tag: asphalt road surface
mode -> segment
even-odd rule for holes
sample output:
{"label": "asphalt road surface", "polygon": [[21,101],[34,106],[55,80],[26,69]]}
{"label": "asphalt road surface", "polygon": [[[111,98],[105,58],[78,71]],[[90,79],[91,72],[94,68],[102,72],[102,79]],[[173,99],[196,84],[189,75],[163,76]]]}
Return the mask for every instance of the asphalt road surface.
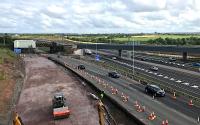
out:
{"label": "asphalt road surface", "polygon": [[[167,66],[163,66],[158,64],[136,60],[134,60],[134,69],[139,72],[143,73],[149,76],[159,79],[163,81],[168,85],[172,87],[176,87],[178,90],[183,91],[193,96],[200,98],[200,82],[199,84],[200,78],[200,74],[195,72],[189,71],[182,69],[175,68]],[[113,61],[129,68],[132,68],[133,63],[132,60],[128,60],[120,58],[117,58],[117,60],[113,60]],[[152,66],[156,66],[159,68],[158,71],[151,71],[150,68]],[[111,59],[111,56],[107,55],[101,55],[102,57],[106,57],[107,59]]]}
{"label": "asphalt road surface", "polygon": [[[86,62],[80,61],[75,59],[67,58],[61,58],[61,61],[62,60],[68,63],[68,64],[78,66],[79,64],[83,64],[87,67],[85,71],[89,73],[99,77],[103,79],[111,85],[117,88],[121,92],[122,92],[126,94],[130,97],[128,102],[123,105],[127,108],[129,108],[133,109],[134,107],[133,105],[136,100],[138,100],[140,104],[144,105],[149,112],[153,111],[157,114],[157,119],[154,121],[149,121],[145,118],[147,117],[145,113],[139,113],[134,110],[129,110],[132,112],[139,118],[144,121],[148,124],[153,125],[157,124],[161,124],[162,120],[167,119],[171,122],[168,123],[175,125],[193,125],[197,124],[197,118],[200,114],[200,109],[197,107],[188,107],[187,103],[184,103],[186,102],[180,100],[176,100],[176,101],[172,99],[167,95],[166,97],[162,98],[158,98],[154,99],[153,100],[151,96],[145,94],[143,90],[144,90],[144,86],[135,82],[128,81],[122,78],[116,79],[111,78],[107,76],[108,70],[98,66],[90,64]],[[116,98],[121,99],[119,94]]]}

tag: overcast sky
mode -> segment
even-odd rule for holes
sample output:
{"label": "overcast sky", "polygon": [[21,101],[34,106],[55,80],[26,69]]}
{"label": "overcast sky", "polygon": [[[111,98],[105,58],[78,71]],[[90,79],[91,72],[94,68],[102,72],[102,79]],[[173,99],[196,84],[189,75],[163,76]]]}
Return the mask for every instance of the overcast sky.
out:
{"label": "overcast sky", "polygon": [[0,32],[21,33],[117,33],[158,32],[200,32],[200,0],[0,0]]}

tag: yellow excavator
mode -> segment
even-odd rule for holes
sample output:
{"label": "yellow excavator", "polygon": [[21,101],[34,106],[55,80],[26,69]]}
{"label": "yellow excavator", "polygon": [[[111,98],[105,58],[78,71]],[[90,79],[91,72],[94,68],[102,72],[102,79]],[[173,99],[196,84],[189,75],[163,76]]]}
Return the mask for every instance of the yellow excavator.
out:
{"label": "yellow excavator", "polygon": [[22,121],[17,112],[14,112],[14,114],[13,125],[24,125],[22,122]]}
{"label": "yellow excavator", "polygon": [[102,125],[117,125],[116,121],[114,119],[108,111],[108,110],[104,105],[100,99],[98,103],[98,108],[99,120],[99,124]]}

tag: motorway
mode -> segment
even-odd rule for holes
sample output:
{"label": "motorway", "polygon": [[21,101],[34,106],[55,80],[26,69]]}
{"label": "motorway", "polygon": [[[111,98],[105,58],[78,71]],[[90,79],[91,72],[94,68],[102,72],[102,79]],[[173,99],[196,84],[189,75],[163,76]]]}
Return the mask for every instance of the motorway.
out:
{"label": "motorway", "polygon": [[[180,100],[175,101],[168,96],[161,98],[151,99],[153,98],[145,94],[144,93],[144,86],[133,81],[126,80],[122,78],[117,79],[109,78],[107,75],[108,70],[98,66],[89,63],[84,61],[70,58],[60,58],[60,60],[64,61],[71,65],[75,65],[76,66],[80,64],[84,64],[86,68],[86,70],[85,71],[89,73],[99,77],[103,79],[111,85],[117,88],[121,92],[125,93],[126,94],[130,97],[128,103],[124,103],[124,106],[129,109],[130,112],[132,112],[140,119],[146,123],[150,125],[161,124],[162,120],[167,119],[168,119],[170,124],[177,125],[193,125],[197,124],[197,118],[200,114],[200,108],[193,106],[195,107],[188,107],[188,105]],[[144,113],[139,113],[134,110],[134,106],[133,105],[135,100],[138,100],[140,104],[144,105],[145,106],[147,111],[153,111],[155,112],[157,116],[156,120],[152,121],[147,120],[146,112]],[[118,96],[114,98],[120,99],[120,95],[116,95]]]}
{"label": "motorway", "polygon": [[[168,67],[170,66],[165,66],[158,64],[151,63],[137,60],[134,60],[134,67],[135,71],[145,74],[152,77],[160,80],[165,81],[166,84],[172,87],[174,87],[178,89],[179,91],[183,91],[189,94],[198,98],[200,98],[200,82],[199,84],[200,78],[200,74],[195,72],[190,71],[186,72],[188,70],[182,70],[184,69],[175,70],[178,68]],[[133,64],[132,60],[129,60],[121,58],[117,58],[117,60],[111,60],[114,62],[129,68],[132,68],[132,64]],[[101,52],[101,57],[106,60],[111,59],[112,56],[103,54]],[[159,68],[158,71],[151,71],[150,68],[152,66],[156,66]]]}
{"label": "motorway", "polygon": [[[178,59],[175,61],[170,62],[169,59],[169,57],[157,56],[153,55],[149,55],[145,53],[135,52],[134,55],[134,59],[141,60],[145,60],[146,62],[150,62],[158,64],[166,65],[168,66],[180,68],[189,70],[197,72],[199,72],[199,71],[198,67],[196,67],[192,66],[192,63],[198,63],[198,60],[192,60],[194,61],[189,60],[187,61],[183,61],[179,59]],[[111,55],[116,56],[118,56],[118,51],[104,50],[99,50],[99,52],[104,52]],[[127,53],[122,53],[122,57],[128,59],[128,57]]]}

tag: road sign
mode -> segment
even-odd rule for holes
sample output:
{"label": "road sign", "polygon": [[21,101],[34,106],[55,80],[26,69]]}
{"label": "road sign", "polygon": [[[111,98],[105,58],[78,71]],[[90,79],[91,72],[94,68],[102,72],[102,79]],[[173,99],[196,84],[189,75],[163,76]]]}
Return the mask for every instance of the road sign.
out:
{"label": "road sign", "polygon": [[100,56],[96,54],[95,59],[97,61],[101,60],[100,59]]}

